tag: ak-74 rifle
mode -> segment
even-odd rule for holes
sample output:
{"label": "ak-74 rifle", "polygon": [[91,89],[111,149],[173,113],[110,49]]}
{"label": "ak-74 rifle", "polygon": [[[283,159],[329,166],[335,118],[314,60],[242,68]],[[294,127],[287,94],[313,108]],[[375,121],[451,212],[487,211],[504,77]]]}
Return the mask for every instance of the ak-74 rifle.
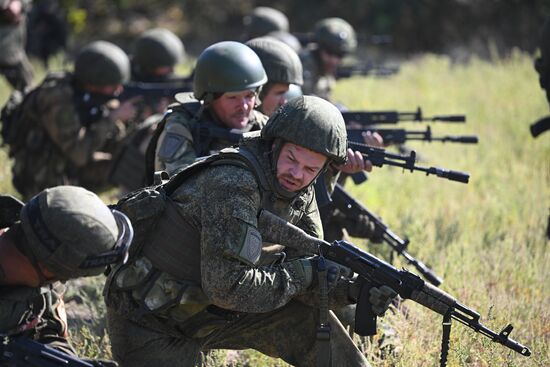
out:
{"label": "ak-74 rifle", "polygon": [[[355,319],[355,332],[363,336],[376,334],[376,317],[368,300],[369,296],[369,289],[374,286],[379,287],[385,285],[393,289],[404,299],[410,299],[443,316],[443,333],[440,365],[445,367],[450,341],[451,323],[453,319],[465,325],[495,342],[525,356],[531,356],[530,348],[508,337],[513,328],[510,323],[498,333],[488,328],[480,322],[480,314],[474,310],[462,304],[454,297],[435,286],[426,282],[416,275],[404,269],[400,270],[380,259],[346,241],[335,241],[331,244],[327,242],[309,235],[299,228],[287,222],[283,219],[263,209],[258,219],[258,226],[262,233],[263,240],[295,248],[305,253],[318,255],[351,269],[357,276],[356,282],[360,282],[361,286],[357,298],[357,305]],[[330,325],[321,325],[320,329],[330,330]]]}
{"label": "ak-74 rifle", "polygon": [[355,76],[364,76],[387,77],[399,73],[399,67],[393,66],[386,66],[374,64],[369,62],[370,63],[364,63],[348,65],[342,65],[337,68],[336,73],[336,79],[349,78]]}
{"label": "ak-74 rifle", "polygon": [[425,117],[420,107],[419,106],[415,112],[381,111],[348,111],[342,112],[342,114],[346,123],[354,122],[363,125],[388,124],[395,124],[401,122],[425,122],[423,121],[440,122],[463,123],[466,121],[465,115],[439,115],[431,117]]}
{"label": "ak-74 rifle", "polygon": [[369,146],[364,144],[348,141],[348,147],[363,154],[364,158],[370,161],[374,166],[381,167],[384,165],[389,165],[403,168],[403,169],[411,171],[419,171],[424,172],[428,175],[433,175],[453,181],[465,183],[468,183],[469,179],[469,174],[463,172],[434,167],[424,167],[416,165],[416,152],[412,150],[408,156],[396,154],[388,153],[383,149]]}
{"label": "ak-74 rifle", "polygon": [[403,240],[392,231],[388,227],[382,220],[360,203],[348,194],[341,185],[337,184],[331,196],[333,205],[347,216],[352,217],[357,217],[361,215],[366,215],[376,228],[375,232],[382,233],[382,240],[390,246],[394,252],[406,259],[408,263],[414,267],[424,278],[434,285],[439,286],[444,280],[440,277],[431,269],[421,261],[414,257],[406,251],[409,243],[409,239]]}
{"label": "ak-74 rifle", "polygon": [[0,365],[15,366],[50,367],[94,367],[94,364],[86,361],[30,339],[21,337],[5,337],[3,341],[0,339]]}
{"label": "ak-74 rifle", "polygon": [[427,126],[425,131],[419,130],[393,129],[380,129],[376,128],[362,129],[347,129],[348,140],[353,142],[362,143],[364,142],[363,136],[367,131],[378,133],[382,137],[385,144],[402,144],[408,141],[419,141],[432,142],[436,141],[469,144],[478,144],[478,137],[474,135],[466,136],[433,136],[432,131],[430,126]]}
{"label": "ak-74 rifle", "polygon": [[138,96],[142,96],[145,101],[152,99],[158,99],[164,97],[174,99],[175,94],[183,92],[188,92],[192,91],[192,77],[185,77],[183,78],[171,79],[165,82],[138,82],[132,81],[125,84],[122,92],[117,98],[123,101]]}

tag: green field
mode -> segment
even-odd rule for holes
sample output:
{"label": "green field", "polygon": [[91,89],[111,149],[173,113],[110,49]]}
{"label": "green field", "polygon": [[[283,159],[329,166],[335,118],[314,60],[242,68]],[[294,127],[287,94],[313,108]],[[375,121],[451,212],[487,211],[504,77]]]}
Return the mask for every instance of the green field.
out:
{"label": "green field", "polygon": [[[347,189],[374,212],[380,215],[396,234],[411,239],[409,251],[427,263],[445,279],[441,287],[481,314],[483,323],[497,332],[509,322],[515,326],[512,337],[532,348],[533,355],[527,358],[496,344],[458,323],[453,324],[448,366],[550,366],[550,265],[549,242],[545,235],[550,205],[550,131],[533,140],[527,127],[548,112],[548,106],[532,66],[532,56],[517,52],[508,58],[492,62],[473,60],[465,65],[454,65],[446,57],[426,56],[402,65],[400,75],[387,79],[356,78],[339,82],[334,99],[352,109],[393,110],[410,111],[421,105],[426,115],[459,113],[467,116],[467,124],[431,123],[434,135],[477,134],[480,140],[479,145],[409,143],[424,158],[420,165],[441,167],[470,173],[470,183],[466,185],[416,173],[404,172],[394,167],[374,168],[366,185],[358,186],[348,183]],[[434,366],[438,363],[441,334],[441,317],[409,300],[402,305],[408,312],[389,312],[384,321],[400,335],[394,352],[381,358],[377,345],[378,339],[359,341],[375,366]],[[72,332],[80,352],[92,357],[109,353],[108,338],[104,335],[103,308],[101,304],[101,277],[72,285],[68,298],[68,311],[73,324]],[[286,365],[251,351],[216,354],[221,364],[243,366]],[[3,150],[0,154],[0,191],[13,192],[10,182],[10,164]],[[383,245],[370,245],[359,239],[356,243],[383,257],[389,253]],[[421,130],[425,125],[409,123],[402,127]],[[0,89],[0,102],[8,98],[3,84]],[[396,266],[406,265],[398,260]]]}

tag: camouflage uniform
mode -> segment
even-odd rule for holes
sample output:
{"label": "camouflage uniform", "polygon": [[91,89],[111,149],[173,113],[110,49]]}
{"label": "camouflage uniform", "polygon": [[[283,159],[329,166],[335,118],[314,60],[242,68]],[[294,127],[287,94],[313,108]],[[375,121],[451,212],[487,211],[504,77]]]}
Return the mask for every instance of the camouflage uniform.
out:
{"label": "camouflage uniform", "polygon": [[166,170],[169,174],[173,174],[194,162],[196,158],[212,154],[236,143],[219,138],[201,136],[198,131],[202,127],[215,127],[239,133],[261,130],[268,118],[260,112],[252,110],[248,125],[243,129],[230,129],[226,127],[217,119],[213,115],[209,109],[205,109],[199,118],[195,118],[201,106],[200,101],[193,100],[179,104],[172,105],[165,116],[166,124],[157,144],[156,152],[155,171]]}
{"label": "camouflage uniform", "polygon": [[25,100],[21,114],[16,123],[26,132],[25,140],[10,146],[10,155],[14,157],[13,176],[13,184],[24,197],[28,198],[45,188],[62,184],[78,184],[94,190],[106,182],[110,161],[94,161],[93,154],[98,151],[115,152],[116,144],[124,135],[124,127],[113,123],[108,116],[109,110],[103,102],[88,106],[84,101],[87,95],[76,90],[72,73],[50,74],[37,89],[31,92]]}
{"label": "camouflage uniform", "polygon": [[[124,254],[104,260],[106,254],[113,256],[113,247],[119,244],[129,244],[132,240],[130,222],[120,213],[112,213],[95,194],[78,187],[60,186],[42,191],[25,205],[5,196],[0,196],[0,224],[4,225],[9,224],[8,228],[0,229],[0,247],[5,248],[16,248],[37,273],[42,286],[34,287],[19,285],[4,284],[4,278],[9,279],[9,275],[1,272],[5,270],[0,265],[0,333],[2,337],[18,337],[29,338],[50,346],[69,354],[76,355],[68,341],[67,318],[62,297],[66,288],[61,282],[47,283],[55,280],[66,280],[83,276],[92,276],[104,273],[106,265],[116,262],[123,258]],[[54,276],[47,282],[43,271],[44,267]],[[91,361],[94,365],[114,365],[111,363],[97,364]],[[123,220],[126,224],[119,225],[119,220]],[[4,360],[0,355],[0,362]]]}
{"label": "camouflage uniform", "polygon": [[[302,251],[262,241],[262,237],[269,238],[270,229],[259,227],[257,216],[261,209],[266,209],[295,224],[311,235],[322,237],[322,230],[312,185],[294,193],[282,190],[276,177],[276,161],[282,142],[264,139],[269,123],[260,137],[249,137],[242,142],[237,150],[224,150],[206,161],[220,157],[233,157],[233,161],[215,161],[205,166],[200,162],[190,166],[171,179],[179,184],[165,201],[166,207],[150,233],[141,241],[142,248],[126,265],[114,270],[107,281],[105,292],[108,309],[108,329],[115,359],[123,366],[170,365],[191,366],[205,364],[205,352],[214,349],[239,349],[252,348],[295,365],[312,366],[316,364],[315,334],[318,317],[315,291],[308,288],[307,276],[300,266]],[[367,362],[334,316],[330,314],[332,326],[331,345],[333,365],[368,366]],[[349,303],[346,286],[332,288],[331,307]],[[147,214],[146,208],[152,205],[148,201],[134,211],[138,216]],[[286,117],[288,104],[277,113]],[[312,133],[296,130],[292,133],[304,136]],[[235,154],[244,159],[234,159]]]}
{"label": "camouflage uniform", "polygon": [[1,0],[0,4],[3,8],[0,8],[0,50],[3,50],[0,54],[0,71],[15,89],[22,90],[32,84],[33,74],[32,66],[29,61],[24,48],[26,40],[26,13],[30,5],[30,1],[26,0],[21,0],[23,8],[22,20],[17,23],[10,19],[5,8],[10,1]]}
{"label": "camouflage uniform", "polygon": [[300,58],[302,62],[304,72],[303,76],[304,82],[302,86],[303,95],[315,95],[327,100],[331,100],[331,94],[336,82],[335,76],[322,73],[322,67],[318,48],[314,46],[304,48],[300,53]]}

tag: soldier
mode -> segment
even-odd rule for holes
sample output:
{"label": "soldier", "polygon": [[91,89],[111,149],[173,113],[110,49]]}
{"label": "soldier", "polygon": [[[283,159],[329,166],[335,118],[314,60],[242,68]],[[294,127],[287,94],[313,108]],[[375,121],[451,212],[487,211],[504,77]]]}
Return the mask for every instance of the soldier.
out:
{"label": "soldier", "polygon": [[[267,120],[267,117],[254,109],[261,86],[266,83],[267,77],[261,62],[257,55],[247,46],[241,43],[230,41],[224,41],[212,45],[204,50],[197,60],[193,82],[194,99],[187,95],[178,94],[176,98],[180,103],[171,106],[157,130],[160,135],[157,142],[154,136],[148,149],[148,161],[152,162],[151,155],[155,151],[155,164],[148,163],[148,167],[155,167],[154,171],[165,170],[172,174],[192,163],[198,157],[208,155],[232,144],[225,139],[212,136],[207,129],[211,127],[228,132],[233,131],[242,133],[261,129]],[[152,175],[153,169],[147,168]]]}
{"label": "soldier", "polygon": [[0,0],[0,48],[2,51],[0,55],[0,71],[6,78],[13,88],[19,90],[23,90],[32,84],[33,76],[33,70],[25,51],[26,31],[26,14],[30,6],[30,0]]}
{"label": "soldier", "polygon": [[[200,161],[177,174],[163,188],[164,195],[153,195],[132,206],[121,207],[131,218],[143,218],[154,202],[164,202],[165,209],[134,246],[140,246],[127,264],[112,271],[106,285],[105,294],[108,307],[108,330],[112,344],[114,358],[123,366],[179,365],[192,366],[204,362],[204,353],[213,349],[237,349],[252,348],[295,365],[312,366],[316,364],[315,327],[319,320],[316,310],[317,257],[307,257],[299,250],[261,241],[270,238],[271,228],[263,228],[258,221],[260,210],[268,210],[298,226],[311,235],[323,237],[312,184],[327,167],[345,163],[347,142],[343,117],[333,105],[317,97],[305,96],[294,99],[277,110],[260,133],[252,134],[240,144],[238,149],[230,148]],[[333,365],[352,366],[367,366],[368,362],[349,337],[332,312],[330,318],[332,329],[329,348],[332,354]],[[347,279],[338,277],[338,271],[347,271],[334,263],[330,265],[334,275],[330,294],[332,306],[345,305],[356,301],[348,293],[356,284]],[[371,301],[379,314],[385,312],[390,296]],[[145,190],[136,198],[144,198]]]}
{"label": "soldier", "polygon": [[267,33],[266,36],[272,37],[286,44],[290,47],[298,54],[301,50],[302,46],[298,38],[292,34],[286,31],[275,31]]}
{"label": "soldier", "polygon": [[[139,88],[144,87],[142,99],[135,104],[137,111],[134,121],[127,125],[127,133],[125,138],[121,143],[121,148],[111,168],[110,181],[124,192],[128,192],[143,186],[145,182],[145,156],[147,147],[158,124],[162,119],[163,113],[170,104],[175,102],[172,89],[180,87],[183,89],[190,84],[188,78],[178,77],[175,73],[175,67],[185,59],[185,52],[183,43],[176,35],[167,29],[155,28],[145,32],[134,42],[131,60],[132,74],[130,83],[126,86],[125,90],[135,89],[130,92],[136,95],[140,95]],[[148,86],[159,91],[152,93],[146,90]],[[124,92],[121,97],[125,99],[128,95]]]}
{"label": "soldier", "polygon": [[302,73],[303,74],[301,61],[296,53],[287,45],[271,37],[259,37],[245,42],[259,57],[266,72],[268,81],[263,87],[259,95],[261,102],[257,109],[267,116],[271,116],[275,110],[287,102],[286,97],[286,93],[289,89],[290,84],[302,85],[303,81]]}
{"label": "soldier", "polygon": [[255,38],[264,36],[271,32],[278,31],[282,31],[289,32],[289,21],[285,14],[278,10],[270,7],[262,7],[255,7],[251,13],[243,18],[243,23],[245,27],[245,32],[244,39],[249,40]]}
{"label": "soldier", "polygon": [[[77,355],[68,340],[67,321],[63,301],[64,285],[59,282],[79,277],[102,275],[108,265],[126,261],[133,231],[127,216],[119,212],[109,210],[96,195],[82,188],[71,186],[57,186],[43,191],[31,199],[26,205],[9,196],[0,196],[0,335],[7,339],[2,343],[9,343],[10,338],[29,338],[69,354]],[[0,353],[0,365],[6,356],[9,363],[10,357]],[[97,361],[93,365],[115,365]],[[15,360],[20,360],[16,355]]]}
{"label": "soldier", "polygon": [[331,93],[335,83],[335,77],[337,69],[345,55],[355,51],[357,44],[355,32],[352,26],[347,22],[340,18],[327,18],[320,21],[315,25],[314,36],[315,42],[303,50],[300,55],[304,69],[304,85],[302,87],[304,94],[312,94],[328,100],[331,100]]}
{"label": "soldier", "polygon": [[5,142],[9,144],[9,154],[14,158],[13,175],[14,186],[26,199],[45,188],[67,183],[76,184],[95,190],[99,189],[106,184],[113,153],[117,150],[117,142],[125,135],[123,122],[133,118],[135,114],[134,100],[131,99],[119,104],[114,100],[123,88],[122,84],[129,79],[130,69],[128,57],[120,48],[110,42],[96,41],[83,48],[77,57],[73,73],[50,73],[39,87],[29,92],[11,115],[9,124],[4,120],[7,132],[3,131],[3,135],[8,137]]}

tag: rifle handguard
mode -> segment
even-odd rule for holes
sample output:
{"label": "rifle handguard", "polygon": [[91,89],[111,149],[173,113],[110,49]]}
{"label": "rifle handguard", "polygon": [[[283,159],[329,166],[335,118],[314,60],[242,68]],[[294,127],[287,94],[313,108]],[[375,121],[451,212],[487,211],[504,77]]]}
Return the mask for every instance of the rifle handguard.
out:
{"label": "rifle handguard", "polygon": [[466,116],[464,115],[437,115],[439,116],[435,116],[430,119],[432,121],[451,122],[458,123],[462,123],[466,122]]}

